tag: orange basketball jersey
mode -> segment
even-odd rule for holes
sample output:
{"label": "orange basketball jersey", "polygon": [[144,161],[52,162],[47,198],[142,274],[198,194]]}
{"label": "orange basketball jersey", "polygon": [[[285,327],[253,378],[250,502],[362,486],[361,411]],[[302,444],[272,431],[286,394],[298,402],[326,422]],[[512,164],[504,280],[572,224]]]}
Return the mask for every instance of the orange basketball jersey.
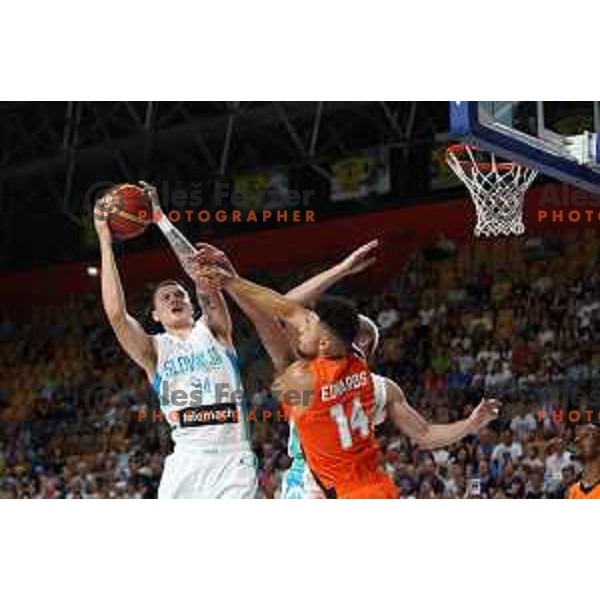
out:
{"label": "orange basketball jersey", "polygon": [[600,481],[591,487],[585,486],[582,482],[577,482],[572,485],[569,489],[568,494],[568,499],[600,499]]}
{"label": "orange basketball jersey", "polygon": [[[309,406],[294,419],[307,464],[328,497],[397,497],[397,492],[391,480],[382,470],[380,464],[380,450],[374,434],[374,388],[368,367],[363,359],[352,355],[339,359],[318,358],[311,361],[311,368],[315,383],[315,394]],[[364,495],[359,490],[367,490]]]}

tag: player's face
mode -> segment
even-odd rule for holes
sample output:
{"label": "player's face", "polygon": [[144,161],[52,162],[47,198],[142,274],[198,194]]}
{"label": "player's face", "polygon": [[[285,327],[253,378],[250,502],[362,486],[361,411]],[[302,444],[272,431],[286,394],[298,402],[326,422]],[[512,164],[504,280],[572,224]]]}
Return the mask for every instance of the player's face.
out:
{"label": "player's face", "polygon": [[187,292],[180,286],[174,284],[160,287],[155,294],[154,299],[154,318],[166,328],[174,328],[186,326],[193,322],[193,309],[191,301]]}
{"label": "player's face", "polygon": [[301,355],[309,358],[317,356],[319,352],[319,347],[323,333],[319,318],[315,313],[308,311],[305,322],[299,332],[298,339],[298,350]]}
{"label": "player's face", "polygon": [[584,460],[588,460],[596,458],[600,452],[600,431],[592,425],[587,426],[582,426],[578,431],[575,439],[577,454],[578,457]]}

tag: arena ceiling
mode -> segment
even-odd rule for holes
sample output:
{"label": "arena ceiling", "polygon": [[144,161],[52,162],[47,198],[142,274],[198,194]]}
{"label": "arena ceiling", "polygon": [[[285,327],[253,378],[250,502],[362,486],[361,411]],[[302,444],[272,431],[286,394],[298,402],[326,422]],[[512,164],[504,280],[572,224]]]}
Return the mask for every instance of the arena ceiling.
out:
{"label": "arena ceiling", "polygon": [[[77,214],[84,194],[98,180],[119,182],[143,179],[153,180],[194,181],[221,178],[259,166],[309,165],[325,158],[343,157],[359,150],[384,145],[405,148],[408,161],[412,149],[432,141],[447,131],[447,103],[439,102],[100,102],[73,101],[69,102],[20,102],[0,103],[0,188],[2,269],[13,267],[15,252],[31,250],[32,240],[43,239],[45,244],[56,243],[56,238],[48,235],[48,230],[61,231],[61,222]],[[65,229],[63,242],[72,234]]]}

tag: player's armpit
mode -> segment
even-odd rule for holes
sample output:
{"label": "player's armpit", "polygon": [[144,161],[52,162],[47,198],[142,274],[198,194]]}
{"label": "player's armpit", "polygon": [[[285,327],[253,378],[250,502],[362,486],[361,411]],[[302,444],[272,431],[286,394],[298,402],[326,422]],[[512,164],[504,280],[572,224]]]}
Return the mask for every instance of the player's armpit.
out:
{"label": "player's armpit", "polygon": [[276,374],[280,374],[283,370],[289,366],[293,359],[292,348],[288,337],[281,322],[270,314],[259,309],[256,303],[249,301],[247,297],[243,294],[238,294],[234,288],[228,290],[229,294],[239,307],[250,320],[254,326],[263,346],[271,359]]}
{"label": "player's armpit", "polygon": [[141,367],[145,370],[150,380],[154,375],[157,364],[157,354],[153,339],[143,329],[139,322],[127,313],[123,315],[112,319],[111,318],[110,323],[120,344],[125,352]]}

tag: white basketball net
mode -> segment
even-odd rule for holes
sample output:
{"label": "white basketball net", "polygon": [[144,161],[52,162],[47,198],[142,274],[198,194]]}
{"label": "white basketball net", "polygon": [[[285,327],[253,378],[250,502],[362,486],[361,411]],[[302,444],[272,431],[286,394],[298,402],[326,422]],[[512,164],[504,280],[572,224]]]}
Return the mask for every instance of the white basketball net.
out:
{"label": "white basketball net", "polygon": [[490,154],[489,163],[481,163],[472,153],[478,151],[467,145],[459,147],[450,147],[446,154],[447,164],[468,188],[476,209],[476,222],[474,233],[477,236],[520,235],[524,233],[523,215],[524,197],[525,193],[537,175],[537,171],[514,163],[497,162],[494,154]]}

